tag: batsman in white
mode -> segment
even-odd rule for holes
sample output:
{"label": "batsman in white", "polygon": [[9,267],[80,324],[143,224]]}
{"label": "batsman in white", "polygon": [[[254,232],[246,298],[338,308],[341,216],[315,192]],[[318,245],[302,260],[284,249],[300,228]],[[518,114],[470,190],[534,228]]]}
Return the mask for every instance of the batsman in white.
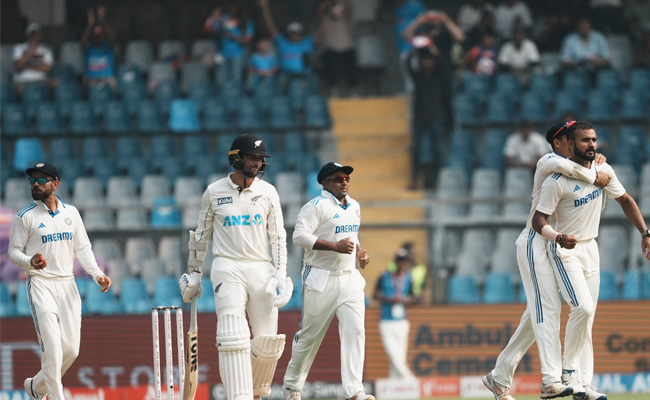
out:
{"label": "batsman in white", "polygon": [[360,221],[360,205],[348,195],[349,182],[353,167],[330,162],[322,167],[316,178],[323,187],[322,193],[303,206],[299,213],[293,237],[293,243],[304,248],[302,321],[293,341],[291,358],[284,379],[285,400],[300,400],[300,393],[320,345],[335,314],[339,321],[339,332],[341,344],[341,371],[343,391],[346,399],[359,400],[374,400],[374,396],[365,394],[362,379],[365,351],[365,335],[364,322],[365,314],[364,293],[365,281],[357,267],[365,268],[369,262],[368,252],[360,247],[358,236]]}
{"label": "batsman in white", "polygon": [[8,255],[12,262],[27,272],[26,290],[41,350],[41,370],[32,378],[27,378],[24,383],[25,390],[30,398],[37,399],[64,400],[62,378],[79,354],[81,321],[81,301],[73,273],[73,254],[77,257],[83,267],[101,287],[101,292],[109,291],[111,280],[98,267],[80,214],[74,206],[64,203],[54,194],[60,183],[58,169],[52,164],[42,162],[26,170],[31,186],[32,197],[34,201],[17,213],[12,222]]}
{"label": "batsman in white", "polygon": [[[558,296],[559,286],[546,250],[547,239],[533,231],[532,221],[540,196],[543,183],[550,175],[561,174],[579,180],[584,184],[591,183],[601,188],[609,184],[610,176],[604,172],[586,168],[569,160],[571,154],[566,136],[567,130],[575,121],[554,124],[546,131],[546,138],[553,148],[553,152],[544,156],[538,161],[534,177],[532,197],[532,205],[526,225],[516,243],[517,259],[527,300],[527,309],[522,315],[519,326],[498,358],[494,369],[482,379],[487,388],[492,391],[497,400],[514,400],[509,391],[512,383],[516,367],[527,350],[537,341],[543,379],[541,398],[546,399],[584,393],[582,386],[571,387],[561,382],[561,345],[559,336],[560,324],[561,301]],[[604,163],[604,157],[598,155],[595,161],[598,165]]]}
{"label": "batsman in white", "polygon": [[[216,340],[219,353],[220,374],[229,400],[259,399],[260,395],[270,395],[270,386],[277,362],[284,348],[285,335],[277,335],[278,307],[284,306],[290,299],[293,289],[292,281],[286,275],[286,235],[279,198],[275,187],[261,179],[270,166],[264,160],[271,156],[266,153],[264,142],[258,136],[247,134],[235,138],[228,154],[230,164],[236,170],[226,177],[209,185],[203,196],[196,231],[190,233],[190,266],[194,271],[181,277],[179,283],[184,301],[190,302],[195,295],[200,297],[201,289],[202,266],[210,234],[213,234],[213,261],[210,275],[218,319]],[[253,340],[246,318],[247,311],[252,330]]]}
{"label": "batsman in white", "polygon": [[570,160],[584,167],[607,173],[612,178],[606,187],[601,188],[558,174],[548,177],[542,187],[540,199],[533,217],[533,229],[549,240],[547,247],[548,254],[553,263],[555,273],[564,299],[571,307],[566,329],[564,352],[562,362],[562,379],[565,384],[584,386],[586,393],[578,398],[592,400],[606,400],[607,396],[597,392],[597,388],[591,385],[594,364],[593,357],[592,328],[598,298],[600,281],[600,262],[596,240],[602,211],[607,197],[614,199],[620,204],[626,216],[641,234],[641,248],[645,257],[650,260],[650,232],[636,203],[619,182],[612,168],[607,163],[597,168],[593,162],[596,154],[597,136],[593,124],[580,120],[567,129],[567,140],[572,153]]}

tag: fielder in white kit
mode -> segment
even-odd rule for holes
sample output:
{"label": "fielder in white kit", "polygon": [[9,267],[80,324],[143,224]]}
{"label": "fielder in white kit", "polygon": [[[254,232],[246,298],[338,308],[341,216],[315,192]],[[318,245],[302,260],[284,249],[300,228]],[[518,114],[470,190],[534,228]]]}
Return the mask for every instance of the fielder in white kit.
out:
{"label": "fielder in white kit", "polygon": [[[190,231],[190,265],[194,271],[181,277],[179,282],[184,301],[190,302],[193,297],[201,294],[201,269],[210,235],[213,235],[213,261],[210,275],[218,319],[216,344],[218,349],[220,374],[229,400],[259,399],[261,395],[270,396],[270,387],[274,372],[285,345],[285,335],[277,335],[278,307],[284,306],[291,297],[293,286],[290,278],[286,277],[286,235],[279,197],[275,188],[261,179],[270,165],[264,161],[268,156],[263,141],[255,135],[245,134],[235,139],[228,154],[230,164],[236,170],[228,176],[209,185],[203,196],[196,232]],[[249,318],[253,339],[246,318],[246,312]]]}
{"label": "fielder in white kit", "polygon": [[308,202],[300,211],[293,236],[294,243],[304,248],[302,321],[293,341],[291,358],[284,379],[285,400],[300,400],[300,394],[316,354],[334,315],[338,317],[341,346],[341,372],[343,391],[346,399],[363,400],[374,400],[374,397],[365,393],[362,380],[365,351],[365,335],[364,322],[365,314],[364,293],[365,281],[357,267],[365,268],[369,262],[369,254],[359,245],[360,205],[348,195],[349,181],[353,168],[329,161],[322,167],[317,176],[318,181],[323,187],[322,194]]}
{"label": "fielder in white kit", "polygon": [[26,289],[41,351],[41,370],[32,378],[27,378],[24,382],[25,391],[31,399],[43,399],[46,395],[51,400],[64,400],[62,377],[73,363],[79,354],[81,321],[81,301],[73,273],[73,254],[77,257],[83,267],[101,287],[102,292],[108,291],[112,281],[98,267],[80,214],[74,206],[64,203],[54,194],[59,184],[59,171],[53,164],[39,163],[25,171],[30,177],[32,197],[34,201],[17,213],[12,222],[8,255],[12,262],[27,273]]}
{"label": "fielder in white kit", "polygon": [[[574,388],[561,383],[561,346],[559,337],[561,302],[557,294],[559,288],[546,249],[547,239],[533,231],[532,221],[541,193],[541,189],[546,178],[554,174],[561,174],[572,177],[586,183],[593,183],[599,187],[607,185],[610,179],[608,174],[586,168],[567,159],[571,154],[566,136],[567,130],[575,121],[554,124],[546,131],[546,138],[553,148],[553,152],[544,156],[538,161],[535,173],[532,196],[532,205],[526,225],[516,243],[518,263],[527,300],[527,310],[523,313],[519,326],[498,358],[494,368],[489,374],[483,377],[483,381],[487,388],[492,391],[497,400],[514,400],[509,391],[512,383],[516,367],[527,350],[537,341],[543,379],[541,398],[556,398],[585,392],[580,386]],[[598,155],[597,164],[605,162],[603,155]]]}
{"label": "fielder in white kit", "polygon": [[593,376],[593,357],[592,328],[598,298],[600,279],[600,262],[596,240],[602,211],[607,197],[615,199],[621,206],[626,216],[641,233],[641,247],[645,257],[650,261],[650,234],[636,203],[619,182],[612,168],[607,163],[598,168],[593,163],[596,154],[597,136],[593,124],[580,120],[567,129],[567,140],[572,153],[570,160],[587,168],[605,172],[612,178],[604,189],[558,174],[548,177],[543,185],[539,202],[533,218],[533,228],[549,240],[547,247],[563,297],[571,308],[567,324],[562,365],[562,380],[572,386],[583,385],[586,392],[579,398],[591,400],[606,400],[607,396],[599,392],[591,383]]}

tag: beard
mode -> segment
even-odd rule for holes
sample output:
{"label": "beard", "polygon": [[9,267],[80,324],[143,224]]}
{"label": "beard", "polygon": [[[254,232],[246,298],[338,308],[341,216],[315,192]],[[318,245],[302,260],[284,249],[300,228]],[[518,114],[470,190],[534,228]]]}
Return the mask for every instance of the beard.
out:
{"label": "beard", "polygon": [[52,194],[52,189],[48,189],[50,190],[43,190],[40,192],[34,192],[32,189],[32,196],[33,200],[38,200],[42,201],[47,198]]}
{"label": "beard", "polygon": [[[586,161],[594,161],[596,153],[594,148],[590,146],[585,152],[581,152],[579,149],[575,148],[574,151],[575,156]],[[593,151],[593,155],[587,155],[586,152],[589,151]]]}

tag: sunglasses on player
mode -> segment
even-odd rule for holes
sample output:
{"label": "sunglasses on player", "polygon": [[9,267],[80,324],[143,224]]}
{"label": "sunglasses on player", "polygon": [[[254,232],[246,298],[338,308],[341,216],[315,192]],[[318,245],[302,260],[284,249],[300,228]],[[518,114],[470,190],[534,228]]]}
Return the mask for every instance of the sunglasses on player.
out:
{"label": "sunglasses on player", "polygon": [[564,130],[569,128],[571,126],[577,122],[575,121],[569,121],[571,122],[567,122],[560,127],[555,133],[553,136],[554,139],[558,134]]}
{"label": "sunglasses on player", "polygon": [[30,184],[33,185],[36,183],[40,184],[38,185],[43,185],[47,183],[48,182],[56,180],[52,178],[42,177],[36,178],[30,177],[29,180]]}
{"label": "sunglasses on player", "polygon": [[325,179],[325,181],[332,181],[339,184],[343,183],[343,181],[348,182],[350,181],[350,176],[348,175],[339,175],[341,176],[337,176]]}

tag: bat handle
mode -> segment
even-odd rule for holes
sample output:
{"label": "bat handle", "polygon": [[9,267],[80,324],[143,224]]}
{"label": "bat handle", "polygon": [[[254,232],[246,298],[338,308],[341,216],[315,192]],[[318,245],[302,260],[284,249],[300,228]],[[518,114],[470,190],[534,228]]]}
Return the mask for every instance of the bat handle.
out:
{"label": "bat handle", "polygon": [[189,331],[196,332],[197,330],[197,313],[196,296],[194,296],[191,301],[191,317]]}

